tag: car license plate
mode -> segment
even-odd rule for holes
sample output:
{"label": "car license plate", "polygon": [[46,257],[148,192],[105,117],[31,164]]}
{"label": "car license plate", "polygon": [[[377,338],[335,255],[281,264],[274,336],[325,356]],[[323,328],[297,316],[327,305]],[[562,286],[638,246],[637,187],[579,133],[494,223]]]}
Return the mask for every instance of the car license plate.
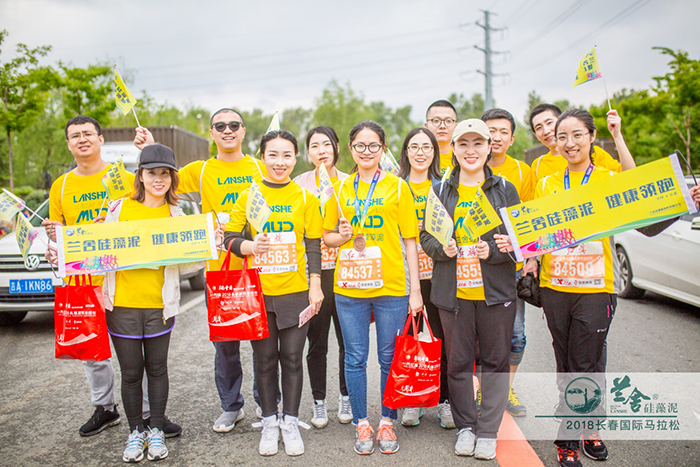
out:
{"label": "car license plate", "polygon": [[53,292],[53,288],[51,279],[10,279],[10,293],[15,294],[45,293]]}

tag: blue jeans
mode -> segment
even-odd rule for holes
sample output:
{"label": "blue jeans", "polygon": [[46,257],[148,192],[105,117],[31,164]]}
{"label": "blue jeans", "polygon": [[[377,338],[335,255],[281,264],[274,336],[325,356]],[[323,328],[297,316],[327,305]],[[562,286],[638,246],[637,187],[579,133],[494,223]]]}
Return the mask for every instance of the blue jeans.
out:
{"label": "blue jeans", "polygon": [[[525,327],[525,301],[517,297],[515,303],[516,311],[511,342],[511,351],[509,361],[510,366],[516,366],[520,364],[522,360],[526,344]],[[522,270],[516,272],[516,283],[522,274]]]}
{"label": "blue jeans", "polygon": [[[376,325],[378,357],[381,370],[381,394],[382,400],[394,353],[394,348],[397,335],[405,324],[408,314],[408,297],[385,296],[369,298],[353,298],[335,293],[337,312],[342,331],[345,349],[345,370],[346,382],[353,413],[353,424],[367,418],[367,374],[366,370],[370,344],[369,333],[371,316],[373,310]],[[397,420],[397,411],[390,409],[382,404],[382,417]]]}

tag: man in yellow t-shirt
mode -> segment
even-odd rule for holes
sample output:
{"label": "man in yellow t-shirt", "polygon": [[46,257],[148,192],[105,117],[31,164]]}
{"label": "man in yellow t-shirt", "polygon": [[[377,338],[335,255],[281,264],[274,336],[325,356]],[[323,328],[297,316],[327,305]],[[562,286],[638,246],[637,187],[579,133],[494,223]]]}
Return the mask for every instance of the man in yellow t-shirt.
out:
{"label": "man in yellow t-shirt", "polygon": [[[101,179],[111,166],[101,158],[101,147],[104,143],[100,125],[95,119],[85,116],[77,116],[67,122],[65,132],[68,148],[74,157],[77,167],[59,177],[52,185],[50,192],[49,218],[44,223],[51,238],[55,240],[52,225],[76,225],[93,223],[107,212],[106,193]],[[98,362],[88,361],[83,362],[91,392],[91,403],[96,408],[91,418],[79,430],[80,436],[91,436],[120,422],[120,417],[115,404],[114,389],[114,372],[111,361],[107,360]],[[181,431],[181,427],[167,420],[164,429],[168,437],[177,436]],[[127,172],[127,185],[133,186],[134,176]],[[93,284],[101,285],[102,276],[95,276],[92,280]],[[147,397],[144,401],[144,415],[149,412]]]}
{"label": "man in yellow t-shirt", "polygon": [[440,148],[440,169],[442,175],[448,167],[452,168],[452,134],[457,122],[457,114],[454,105],[447,100],[441,99],[431,104],[426,111],[426,121],[424,125],[427,128],[433,133],[437,140]]}
{"label": "man in yellow t-shirt", "polygon": [[[555,136],[555,126],[558,118],[562,112],[557,106],[550,104],[540,104],[533,108],[529,117],[529,121],[531,129],[538,140],[549,149],[548,153],[539,157],[532,162],[531,167],[533,193],[538,181],[544,177],[564,170],[567,166],[567,160],[559,153]],[[634,168],[634,160],[617,162],[609,153],[596,145],[591,156],[595,166],[605,168],[617,173],[630,168]]]}
{"label": "man in yellow t-shirt", "polygon": [[[210,120],[210,135],[217,148],[216,157],[203,161],[194,161],[179,170],[180,181],[178,193],[199,193],[201,197],[202,209],[204,213],[213,211],[224,216],[219,216],[220,222],[224,223],[240,194],[251,186],[252,182],[261,183],[266,171],[262,163],[243,153],[242,146],[246,131],[243,119],[239,112],[230,108],[222,108],[213,114]],[[243,374],[240,359],[240,341],[226,341],[213,343],[216,349],[215,362],[215,381],[220,398],[223,412],[213,425],[213,430],[217,432],[230,432],[234,427],[236,422],[244,417],[243,407],[244,401],[241,392]],[[137,128],[134,143],[138,149],[155,142],[151,133],[146,128]],[[226,252],[220,252],[219,259],[207,261],[207,270],[221,270]],[[232,255],[229,269],[242,269],[242,260]]]}
{"label": "man in yellow t-shirt", "polygon": [[[515,120],[511,113],[503,109],[488,109],[481,117],[489,129],[492,143],[492,153],[488,163],[494,174],[503,177],[514,185],[522,202],[528,201],[533,198],[533,191],[530,168],[527,164],[508,155],[507,152],[514,142],[516,125]],[[521,299],[516,297],[516,313],[511,341],[510,366],[510,390],[506,410],[513,416],[526,416],[526,407],[521,403],[512,387],[513,380],[518,367],[522,360],[526,344],[525,327],[525,302]],[[518,263],[516,269],[516,281],[522,275],[523,263]]]}

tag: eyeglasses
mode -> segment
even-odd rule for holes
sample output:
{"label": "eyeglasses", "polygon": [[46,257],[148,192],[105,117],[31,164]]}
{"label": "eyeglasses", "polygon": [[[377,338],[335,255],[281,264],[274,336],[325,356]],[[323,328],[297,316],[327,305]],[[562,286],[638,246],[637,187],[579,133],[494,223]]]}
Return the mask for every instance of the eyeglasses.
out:
{"label": "eyeglasses", "polygon": [[421,146],[417,144],[412,144],[407,147],[409,153],[414,154],[418,154],[419,150],[423,152],[423,154],[427,155],[428,154],[432,151],[434,150],[433,146],[428,144],[425,144]]}
{"label": "eyeglasses", "polygon": [[384,145],[375,142],[368,145],[364,143],[358,143],[351,146],[356,152],[363,153],[367,150],[371,153],[377,153]]}
{"label": "eyeglasses", "polygon": [[575,133],[570,136],[565,134],[559,134],[556,138],[559,143],[565,143],[570,139],[575,143],[581,143],[586,135],[590,134],[590,132],[585,132],[587,133]]}
{"label": "eyeglasses", "polygon": [[90,131],[81,131],[83,132],[79,132],[71,133],[68,137],[69,140],[76,140],[80,139],[81,135],[85,138],[91,138],[95,136],[96,136],[96,132]]}
{"label": "eyeglasses", "polygon": [[236,121],[229,122],[219,122],[212,124],[212,128],[214,128],[218,133],[223,133],[227,127],[233,132],[237,131],[243,126],[244,126],[242,122]]}
{"label": "eyeglasses", "polygon": [[438,127],[442,124],[443,124],[447,127],[449,127],[453,126],[456,122],[456,120],[451,118],[441,119],[437,118],[434,118],[427,121],[433,125],[433,126]]}

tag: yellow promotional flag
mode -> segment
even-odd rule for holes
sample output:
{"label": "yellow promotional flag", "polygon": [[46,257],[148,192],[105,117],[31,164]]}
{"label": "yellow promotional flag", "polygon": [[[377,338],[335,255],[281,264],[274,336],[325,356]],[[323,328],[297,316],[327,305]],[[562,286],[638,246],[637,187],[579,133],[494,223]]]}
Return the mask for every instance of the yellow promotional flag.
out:
{"label": "yellow promotional flag", "polygon": [[116,64],[114,70],[115,94],[115,99],[117,107],[122,111],[124,115],[128,114],[137,101],[129,90],[120,76],[117,69]]}
{"label": "yellow promotional flag", "polygon": [[386,171],[398,176],[399,170],[399,166],[391,150],[387,147],[385,152],[380,160],[380,168]]}
{"label": "yellow promotional flag", "polygon": [[516,255],[519,261],[565,248],[570,248],[583,243],[641,227],[683,214],[696,212],[696,208],[688,189],[677,155],[673,155],[623,172],[614,176],[601,179],[500,210]]}
{"label": "yellow promotional flag", "polygon": [[133,187],[128,185],[127,173],[121,157],[109,168],[107,173],[103,177],[101,181],[106,191],[107,197],[111,202],[126,196],[132,192]]}
{"label": "yellow promotional flag", "polygon": [[326,168],[324,163],[321,163],[319,167],[319,183],[320,199],[322,208],[328,200],[329,201],[334,195],[332,180]]}
{"label": "yellow promotional flag", "polygon": [[280,111],[276,111],[272,118],[266,133],[268,133],[272,131],[280,131],[279,112]]}
{"label": "yellow promotional flag", "polygon": [[15,236],[22,255],[26,261],[29,250],[37,237],[38,233],[24,215],[19,215],[17,218],[17,227],[15,232]]}
{"label": "yellow promotional flag", "polygon": [[2,193],[0,193],[0,220],[10,222],[15,215],[21,210],[25,207],[24,202],[5,189],[2,189]]}
{"label": "yellow promotional flag", "polygon": [[467,233],[470,237],[470,242],[476,242],[480,236],[502,224],[500,217],[484,194],[483,190],[479,189],[468,212],[468,216],[463,219],[458,219],[456,223],[457,228],[463,223],[461,226]]}
{"label": "yellow promotional flag", "polygon": [[448,212],[434,191],[430,189],[426,203],[424,219],[424,226],[427,232],[434,236],[441,244],[447,246],[454,230],[454,224]]}
{"label": "yellow promotional flag", "polygon": [[63,278],[67,275],[88,274],[138,268],[149,268],[218,258],[215,236],[213,213],[123,222],[88,224],[73,226],[56,226],[56,233],[58,252],[58,275]]}
{"label": "yellow promotional flag", "polygon": [[253,181],[250,187],[247,200],[246,211],[246,217],[249,223],[259,232],[263,232],[263,228],[272,211],[262,194],[259,187],[255,181]]}
{"label": "yellow promotional flag", "polygon": [[574,85],[574,88],[579,85],[603,77],[600,70],[595,48],[593,48],[582,58],[578,68]]}

